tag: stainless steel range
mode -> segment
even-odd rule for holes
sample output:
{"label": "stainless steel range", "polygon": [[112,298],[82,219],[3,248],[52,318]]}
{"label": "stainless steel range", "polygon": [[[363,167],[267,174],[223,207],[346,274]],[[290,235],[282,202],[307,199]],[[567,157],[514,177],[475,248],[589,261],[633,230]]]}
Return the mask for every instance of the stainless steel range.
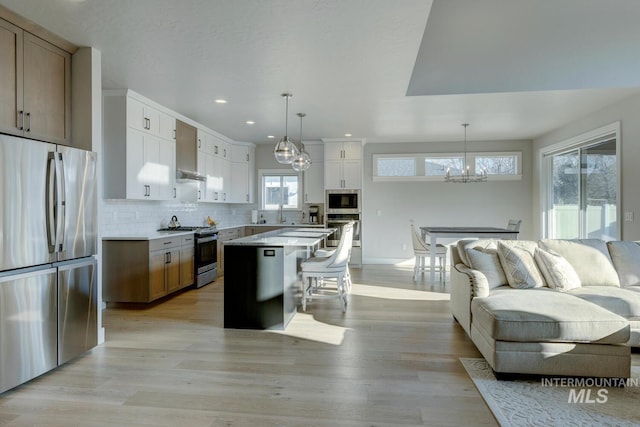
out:
{"label": "stainless steel range", "polygon": [[195,287],[199,288],[208,284],[216,280],[217,276],[217,268],[218,264],[217,255],[218,230],[214,227],[182,226],[159,229],[158,231],[194,231],[195,241],[195,258],[194,262],[195,276]]}

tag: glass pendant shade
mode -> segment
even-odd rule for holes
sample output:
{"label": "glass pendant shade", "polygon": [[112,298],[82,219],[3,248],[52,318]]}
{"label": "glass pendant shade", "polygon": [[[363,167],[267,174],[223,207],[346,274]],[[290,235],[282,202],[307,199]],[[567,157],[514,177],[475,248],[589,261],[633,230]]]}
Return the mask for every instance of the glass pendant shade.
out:
{"label": "glass pendant shade", "polygon": [[274,148],[274,154],[276,161],[282,164],[291,164],[298,154],[299,152],[295,144],[291,141],[287,135],[288,133],[288,101],[292,94],[288,93],[283,93],[281,96],[285,98],[286,102],[285,123],[285,135],[277,143]]}
{"label": "glass pendant shade", "polygon": [[283,136],[274,148],[274,155],[277,161],[282,164],[292,164],[293,161],[299,153],[297,148],[294,144],[287,136]]}
{"label": "glass pendant shade", "polygon": [[303,142],[302,141],[302,119],[307,115],[304,113],[297,113],[298,117],[300,117],[300,148],[292,163],[292,167],[295,171],[300,172],[308,170],[311,164],[311,159],[309,154],[305,151]]}

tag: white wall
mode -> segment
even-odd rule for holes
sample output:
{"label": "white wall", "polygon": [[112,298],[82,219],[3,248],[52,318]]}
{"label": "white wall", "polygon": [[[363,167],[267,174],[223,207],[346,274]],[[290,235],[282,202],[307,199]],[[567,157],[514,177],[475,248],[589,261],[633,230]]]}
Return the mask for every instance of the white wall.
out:
{"label": "white wall", "polygon": [[[640,157],[640,122],[637,117],[640,110],[640,95],[635,95],[592,114],[566,126],[551,132],[533,141],[533,168],[539,178],[541,167],[541,150],[545,147],[571,138],[617,121],[621,121],[621,153],[619,153],[621,161],[621,192],[620,199],[622,212],[634,212],[634,222],[621,222],[622,240],[640,240],[640,197],[638,197],[638,189],[640,185],[640,168],[638,164]],[[537,177],[533,183],[533,228],[536,238],[541,237],[541,220],[540,181]]]}
{"label": "white wall", "polygon": [[362,219],[363,263],[394,263],[406,260],[414,260],[409,230],[409,220],[414,218],[416,225],[445,226],[486,226],[505,227],[510,218],[523,219],[520,238],[528,239],[533,237],[532,216],[532,204],[531,141],[510,141],[488,142],[472,141],[469,145],[469,151],[521,151],[523,161],[523,179],[515,181],[497,181],[482,183],[459,184],[440,182],[372,182],[373,154],[445,152],[460,151],[461,144],[449,142],[429,143],[408,143],[366,144],[364,148],[363,212]]}

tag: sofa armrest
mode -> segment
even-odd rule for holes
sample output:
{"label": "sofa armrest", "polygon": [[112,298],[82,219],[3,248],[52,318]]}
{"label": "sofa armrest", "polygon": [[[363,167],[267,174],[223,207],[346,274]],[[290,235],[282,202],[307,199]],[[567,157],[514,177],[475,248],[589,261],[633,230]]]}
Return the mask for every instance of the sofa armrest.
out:
{"label": "sofa armrest", "polygon": [[451,294],[450,309],[453,316],[460,324],[470,337],[471,335],[471,302],[474,297],[485,297],[489,295],[489,287],[488,282],[484,274],[477,270],[473,270],[462,263],[459,263],[454,265],[450,272],[451,286]]}

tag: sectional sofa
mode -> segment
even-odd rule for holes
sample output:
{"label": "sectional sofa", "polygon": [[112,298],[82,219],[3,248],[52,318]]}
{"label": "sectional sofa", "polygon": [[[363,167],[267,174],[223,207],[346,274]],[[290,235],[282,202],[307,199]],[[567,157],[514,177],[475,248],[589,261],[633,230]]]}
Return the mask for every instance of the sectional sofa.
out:
{"label": "sectional sofa", "polygon": [[628,378],[630,374],[630,347],[640,347],[640,245],[635,242],[618,241],[606,242],[594,239],[572,240],[511,241],[489,239],[485,240],[463,240],[451,247],[451,310],[453,315],[497,374],[530,374]]}

